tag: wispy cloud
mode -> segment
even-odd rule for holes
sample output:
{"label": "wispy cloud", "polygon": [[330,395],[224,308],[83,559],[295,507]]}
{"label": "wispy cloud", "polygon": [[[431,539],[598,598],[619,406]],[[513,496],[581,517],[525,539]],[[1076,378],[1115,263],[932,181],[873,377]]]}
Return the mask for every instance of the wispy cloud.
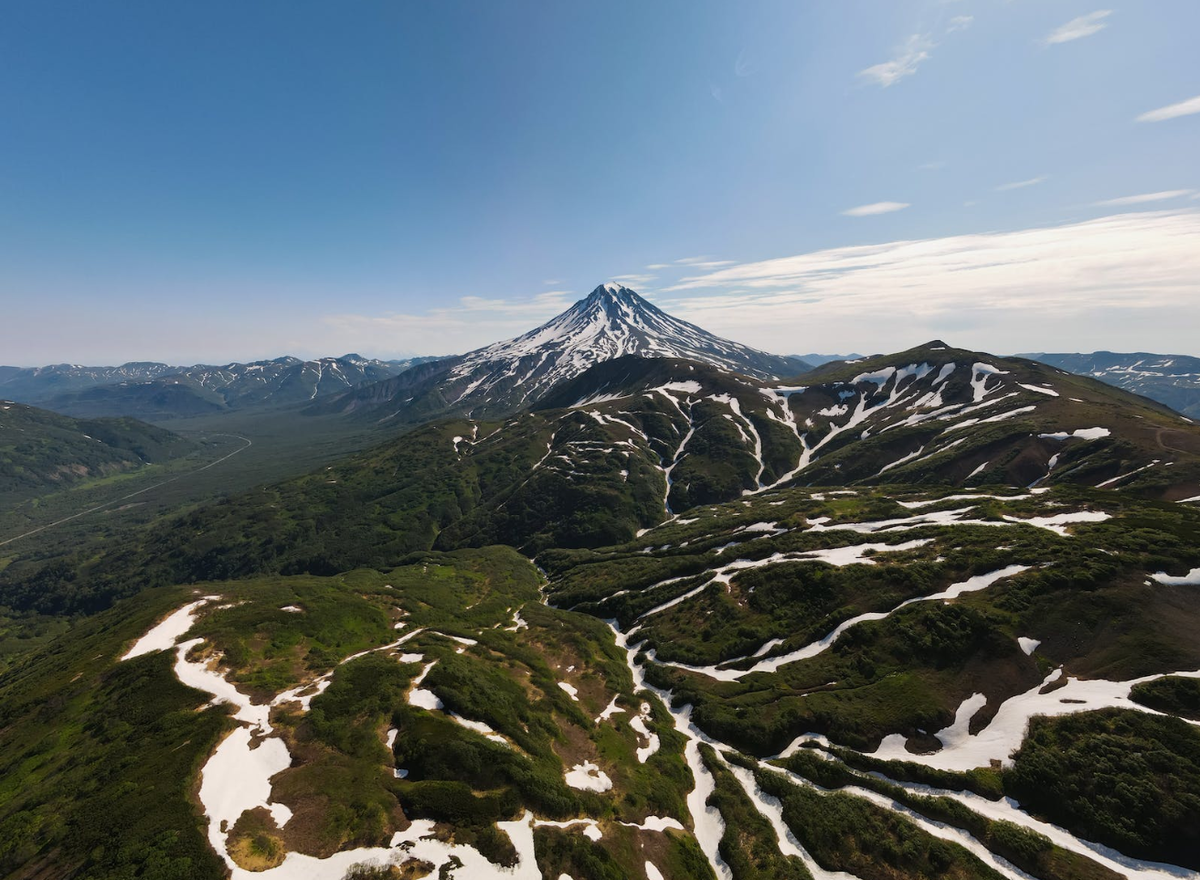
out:
{"label": "wispy cloud", "polygon": [[1048,175],[1043,175],[1034,178],[1002,184],[995,187],[995,191],[1009,191],[1033,186],[1041,183],[1048,179]]}
{"label": "wispy cloud", "polygon": [[678,259],[673,262],[677,265],[705,269],[712,269],[732,265],[733,261],[725,260],[714,260],[707,256],[697,256]]}
{"label": "wispy cloud", "polygon": [[671,264],[657,263],[655,264],[650,264],[645,267],[647,270],[656,271],[671,268]]}
{"label": "wispy cloud", "polygon": [[1110,10],[1099,10],[1073,19],[1050,33],[1044,40],[1047,45],[1058,44],[1090,36],[1107,27],[1107,22],[1103,21],[1113,12]]}
{"label": "wispy cloud", "polygon": [[910,206],[910,204],[906,203],[891,201],[883,201],[855,207],[842,211],[842,215],[855,217],[870,216],[889,213],[902,210]]}
{"label": "wispy cloud", "polygon": [[991,351],[1080,350],[1153,343],[1163,350],[1195,350],[1191,327],[1200,326],[1200,210],[1178,210],[1119,214],[1067,225],[838,248],[736,266],[687,278],[660,294],[659,305],[714,332],[779,353],[850,345],[856,350],[892,351],[936,337]]}
{"label": "wispy cloud", "polygon": [[916,73],[920,64],[930,57],[929,51],[936,45],[927,35],[913,34],[893,59],[867,68],[859,72],[859,77],[884,87],[889,87],[904,78]]}
{"label": "wispy cloud", "polygon": [[947,162],[938,160],[940,161],[932,161],[924,163],[918,166],[919,170],[933,171],[934,170],[940,170],[946,167]]}
{"label": "wispy cloud", "polygon": [[1113,206],[1125,206],[1156,202],[1178,198],[1191,194],[1194,190],[1188,189],[1164,191],[1114,198],[1095,202],[1094,206],[1108,207]]}
{"label": "wispy cloud", "polygon": [[1200,113],[1200,95],[1196,97],[1150,111],[1142,114],[1135,119],[1139,122],[1154,122],[1163,121],[1183,116]]}
{"label": "wispy cloud", "polygon": [[946,31],[948,34],[967,29],[972,23],[975,17],[967,15],[953,16],[949,21]]}
{"label": "wispy cloud", "polygon": [[638,274],[628,274],[613,276],[609,280],[628,285],[645,285],[655,280],[657,276],[652,274]]}
{"label": "wispy cloud", "polygon": [[555,290],[520,299],[505,299],[464,296],[456,304],[430,310],[422,314],[398,313],[382,315],[334,314],[321,317],[323,346],[358,348],[365,351],[391,352],[404,351],[428,355],[445,355],[464,352],[504,338],[518,335],[545,321],[569,307],[576,299],[572,291]]}

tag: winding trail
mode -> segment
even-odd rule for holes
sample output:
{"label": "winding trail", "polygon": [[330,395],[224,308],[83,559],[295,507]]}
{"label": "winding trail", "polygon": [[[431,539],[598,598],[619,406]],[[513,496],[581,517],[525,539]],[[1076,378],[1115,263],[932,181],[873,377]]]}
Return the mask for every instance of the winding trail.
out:
{"label": "winding trail", "polygon": [[103,503],[6,539],[0,542],[0,547],[90,514],[164,486],[209,469],[233,457],[254,444],[250,439],[240,435],[223,433],[208,435],[234,437],[243,441],[245,445],[203,466]]}

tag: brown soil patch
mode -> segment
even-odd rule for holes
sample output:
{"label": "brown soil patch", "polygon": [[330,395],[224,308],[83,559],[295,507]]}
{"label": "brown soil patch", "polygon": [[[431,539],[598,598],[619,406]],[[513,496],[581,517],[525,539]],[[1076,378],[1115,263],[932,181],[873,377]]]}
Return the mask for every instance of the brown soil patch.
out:
{"label": "brown soil patch", "polygon": [[429,862],[414,858],[410,858],[400,865],[394,872],[395,876],[400,880],[418,880],[432,874],[435,868],[433,864]]}
{"label": "brown soil patch", "polygon": [[567,769],[587,761],[598,763],[594,744],[590,739],[586,731],[573,724],[564,724],[559,726],[565,738],[565,742],[554,742],[552,747]]}

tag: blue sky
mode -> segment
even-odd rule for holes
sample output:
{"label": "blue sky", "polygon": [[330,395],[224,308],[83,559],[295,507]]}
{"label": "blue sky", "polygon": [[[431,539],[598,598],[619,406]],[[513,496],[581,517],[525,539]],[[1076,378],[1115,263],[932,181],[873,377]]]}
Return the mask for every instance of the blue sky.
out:
{"label": "blue sky", "polygon": [[10,4],[0,36],[0,362],[224,361],[277,355],[451,353],[514,334],[546,319],[602,281],[620,277],[664,307],[711,330],[773,351],[897,350],[935,336],[988,351],[1134,349],[1200,353],[1200,52],[1200,4],[1191,1],[929,0],[922,2],[453,2],[62,2]]}

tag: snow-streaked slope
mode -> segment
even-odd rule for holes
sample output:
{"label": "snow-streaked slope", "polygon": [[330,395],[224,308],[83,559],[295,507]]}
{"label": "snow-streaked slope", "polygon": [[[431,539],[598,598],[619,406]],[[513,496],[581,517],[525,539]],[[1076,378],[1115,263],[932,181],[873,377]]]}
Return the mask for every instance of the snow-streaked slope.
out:
{"label": "snow-streaked slope", "polygon": [[1093,377],[1107,383],[1150,398],[1173,408],[1185,415],[1195,418],[1200,415],[1200,357],[1142,352],[1124,353],[1097,351],[1090,353],[1035,353],[1022,356],[1082,375]]}
{"label": "snow-streaked slope", "polygon": [[1200,486],[1200,434],[1186,418],[1152,402],[1039,363],[952,348],[936,341],[895,355],[875,356],[861,363],[823,366],[802,377],[797,385],[771,390],[787,401],[806,451],[789,477],[820,485],[891,482],[1034,485],[1046,482],[1075,482],[1103,488],[1119,486],[1171,499],[1189,497],[1193,486]]}

